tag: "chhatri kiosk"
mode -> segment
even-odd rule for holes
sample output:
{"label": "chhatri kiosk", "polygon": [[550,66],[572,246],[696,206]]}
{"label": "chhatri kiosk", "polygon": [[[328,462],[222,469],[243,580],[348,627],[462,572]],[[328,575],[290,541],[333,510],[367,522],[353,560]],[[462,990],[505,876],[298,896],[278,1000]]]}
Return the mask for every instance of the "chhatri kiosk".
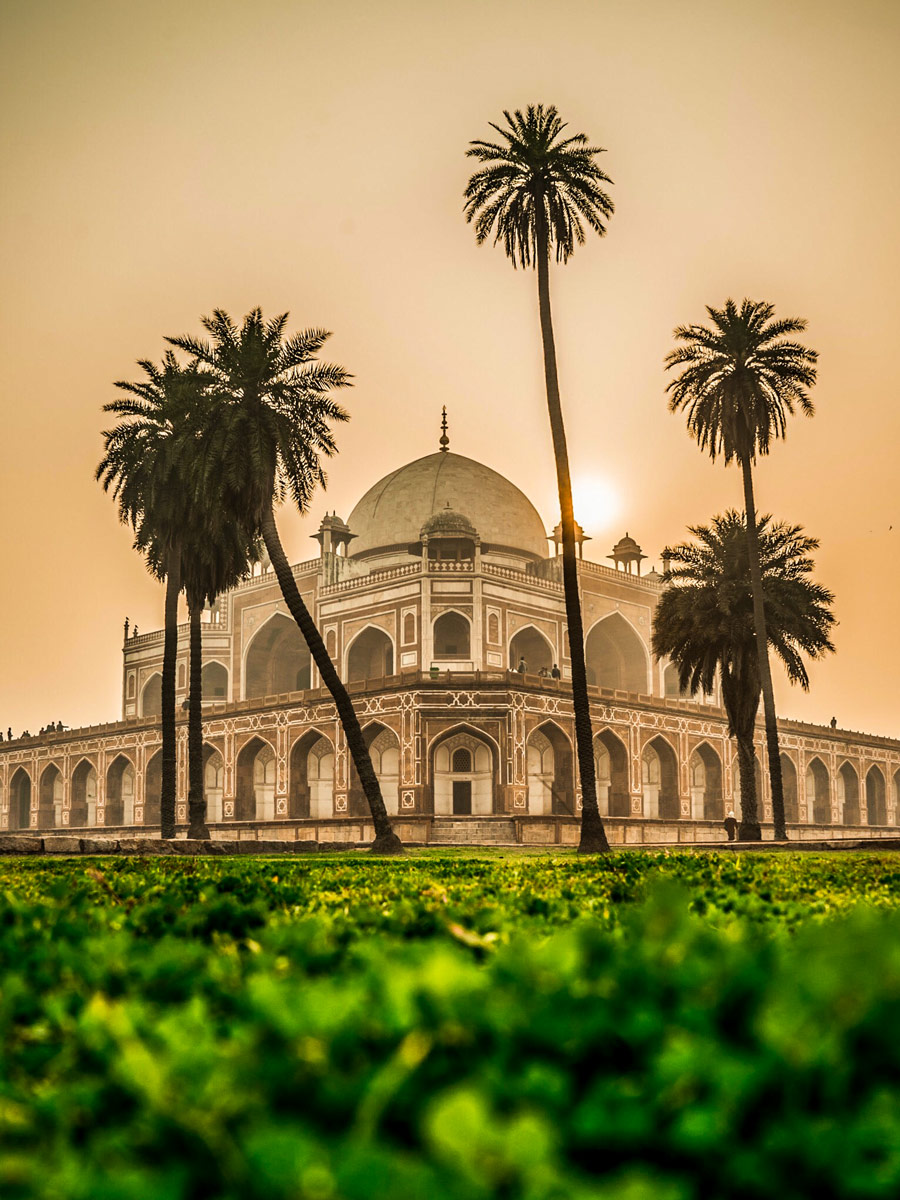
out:
{"label": "chhatri kiosk", "polygon": [[[292,569],[356,706],[389,810],[405,841],[577,842],[579,797],[558,528],[551,533],[524,492],[490,467],[450,451],[445,430],[439,450],[399,467],[370,487],[345,521],[326,513],[315,536],[319,554]],[[333,708],[266,562],[204,615],[203,650],[205,785],[213,837],[366,840],[371,834],[364,798]],[[718,696],[681,696],[674,667],[651,656],[651,629],[661,586],[657,572],[641,573],[642,548],[626,533],[602,565],[584,557],[586,538],[579,534],[579,564],[599,796],[612,841],[687,842],[722,837],[722,815],[739,804],[736,756]],[[0,744],[0,829],[158,832],[160,789],[162,630],[124,638],[121,721]],[[900,740],[782,720],[781,739],[787,817],[792,838],[863,835],[895,831],[900,817]],[[178,820],[186,823],[188,632],[178,630]],[[759,772],[763,819],[772,820],[767,773]],[[762,728],[758,730],[758,760],[764,761]]]}

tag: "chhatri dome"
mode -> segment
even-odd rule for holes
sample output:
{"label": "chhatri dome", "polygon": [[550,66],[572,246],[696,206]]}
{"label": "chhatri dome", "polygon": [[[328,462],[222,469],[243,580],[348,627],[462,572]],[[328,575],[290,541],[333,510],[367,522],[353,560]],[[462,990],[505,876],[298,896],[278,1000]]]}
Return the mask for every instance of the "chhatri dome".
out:
{"label": "chhatri dome", "polygon": [[404,553],[435,525],[446,523],[448,509],[456,523],[462,520],[469,531],[477,531],[484,548],[504,554],[509,552],[534,560],[547,558],[548,550],[544,523],[530,500],[504,476],[475,460],[449,452],[444,431],[441,450],[418,459],[388,474],[367,491],[351,512],[347,523],[355,538],[350,552],[353,559],[381,557],[399,552]]}

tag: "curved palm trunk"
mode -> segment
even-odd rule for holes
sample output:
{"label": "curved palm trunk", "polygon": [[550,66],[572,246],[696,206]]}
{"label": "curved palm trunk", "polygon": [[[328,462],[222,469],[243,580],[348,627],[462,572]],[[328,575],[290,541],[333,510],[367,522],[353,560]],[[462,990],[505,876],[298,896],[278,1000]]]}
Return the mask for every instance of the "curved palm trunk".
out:
{"label": "curved palm trunk", "polygon": [[193,605],[189,607],[190,657],[188,741],[189,777],[188,806],[189,822],[188,838],[209,840],[210,834],[206,821],[207,807],[204,793],[203,762],[202,697],[202,645],[201,606]]}
{"label": "curved palm trunk", "polygon": [[574,516],[566,438],[561,407],[549,291],[549,246],[546,227],[539,217],[538,230],[537,267],[540,316],[548,407],[556,466],[561,516],[563,555],[563,579],[571,664],[576,747],[582,791],[582,807],[580,853],[609,852],[610,848],[597,803],[592,731],[585,666],[583,629],[576,560]]}
{"label": "curved palm trunk", "polygon": [[176,717],[175,708],[177,641],[178,636],[177,621],[178,597],[181,589],[180,560],[177,552],[172,551],[169,556],[166,580],[164,629],[164,650],[161,691],[162,759],[160,812],[161,838],[170,839],[175,837],[176,793]]}
{"label": "curved palm trunk", "polygon": [[723,701],[728,716],[730,733],[737,743],[740,786],[741,818],[738,835],[738,841],[761,841],[761,834],[756,796],[755,773],[754,733],[759,701],[759,690],[758,681],[749,677],[747,672],[739,670],[734,674],[733,665],[723,663],[721,673]]}
{"label": "curved palm trunk", "polygon": [[365,740],[350,698],[333,665],[317,628],[301,597],[280,540],[275,522],[273,509],[270,502],[262,517],[261,532],[285,601],[307,644],[323,681],[333,697],[344,731],[349,751],[355,766],[372,815],[376,836],[371,849],[377,853],[392,854],[402,852],[402,843],[392,828]]}
{"label": "curved palm trunk", "polygon": [[758,536],[752,481],[750,457],[743,455],[742,467],[754,620],[760,679],[762,693],[769,773],[772,795],[774,834],[775,840],[787,840],[784,807],[781,762],[772,681],[770,673]]}

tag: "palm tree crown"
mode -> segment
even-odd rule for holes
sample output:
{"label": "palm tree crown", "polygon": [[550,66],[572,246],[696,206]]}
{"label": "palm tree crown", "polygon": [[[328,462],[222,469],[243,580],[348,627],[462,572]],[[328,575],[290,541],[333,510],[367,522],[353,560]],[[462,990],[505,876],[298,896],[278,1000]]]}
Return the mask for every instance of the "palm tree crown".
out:
{"label": "palm tree crown", "polygon": [[788,337],[807,328],[804,320],[795,318],[773,319],[774,305],[744,299],[739,310],[731,298],[721,310],[706,306],[713,327],[696,324],[677,327],[673,334],[680,344],[666,358],[666,368],[685,368],[668,385],[670,411],[686,410],[689,431],[713,459],[723,454],[725,462],[755,460],[756,454],[767,454],[772,440],[785,437],[786,418],[798,408],[809,417],[815,410],[806,390],[815,383],[817,353]]}
{"label": "palm tree crown", "polygon": [[474,221],[478,244],[485,242],[493,231],[495,243],[502,241],[509,259],[525,268],[537,261],[543,241],[556,243],[556,260],[565,263],[577,244],[585,242],[585,223],[601,237],[606,231],[605,223],[614,211],[613,202],[600,185],[611,182],[593,160],[604,150],[588,145],[584,133],[563,137],[566,127],[555,106],[529,105],[524,113],[504,111],[506,126],[490,123],[503,140],[501,144],[478,140],[472,142],[467,154],[486,164],[471,177],[465,192],[465,213],[468,223]]}

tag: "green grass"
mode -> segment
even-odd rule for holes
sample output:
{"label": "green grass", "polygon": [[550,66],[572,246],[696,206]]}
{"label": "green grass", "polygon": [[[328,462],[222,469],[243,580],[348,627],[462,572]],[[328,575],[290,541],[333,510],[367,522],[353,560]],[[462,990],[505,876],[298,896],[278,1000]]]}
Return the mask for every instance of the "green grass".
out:
{"label": "green grass", "polygon": [[608,864],[565,855],[432,851],[394,860],[347,857],[196,859],[0,859],[0,1195],[9,1200],[193,1200],[198,1197],[348,1200],[582,1200],[700,1200],[709,1197],[894,1197],[900,1193],[900,858],[896,854],[620,853]]}

